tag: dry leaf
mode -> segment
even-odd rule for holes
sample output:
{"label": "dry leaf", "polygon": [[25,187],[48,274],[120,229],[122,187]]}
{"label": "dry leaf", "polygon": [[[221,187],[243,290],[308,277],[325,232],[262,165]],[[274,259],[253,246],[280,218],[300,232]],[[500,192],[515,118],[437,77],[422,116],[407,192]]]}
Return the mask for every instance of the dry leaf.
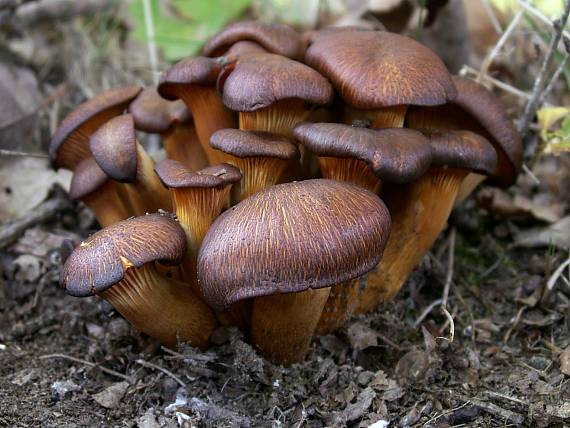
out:
{"label": "dry leaf", "polygon": [[570,346],[568,346],[560,355],[560,368],[561,372],[567,376],[570,376]]}
{"label": "dry leaf", "polygon": [[570,216],[567,216],[556,223],[547,227],[540,228],[536,228],[520,232],[515,237],[515,246],[531,248],[554,246],[558,248],[569,250],[570,248]]}
{"label": "dry leaf", "polygon": [[71,180],[71,172],[62,170],[55,172],[49,166],[47,160],[35,158],[0,158],[0,222],[4,222],[18,218],[42,202],[46,197],[50,188],[56,183],[67,189]]}

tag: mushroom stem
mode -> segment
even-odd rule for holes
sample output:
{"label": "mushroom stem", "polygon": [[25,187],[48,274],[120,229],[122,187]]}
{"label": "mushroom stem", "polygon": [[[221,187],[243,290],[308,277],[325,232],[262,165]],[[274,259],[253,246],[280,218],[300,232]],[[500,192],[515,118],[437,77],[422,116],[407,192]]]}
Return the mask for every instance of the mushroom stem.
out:
{"label": "mushroom stem", "polygon": [[225,107],[215,87],[196,85],[189,85],[180,91],[180,97],[191,111],[193,116],[197,134],[201,145],[211,165],[225,162],[226,156],[223,152],[214,149],[209,145],[209,141],[212,134],[218,130],[228,128],[236,128],[236,122],[232,112]]}
{"label": "mushroom stem", "polygon": [[282,159],[267,157],[250,157],[242,158],[231,156],[233,157],[227,161],[239,168],[242,173],[242,179],[238,186],[234,186],[232,193],[232,202],[235,204],[259,191],[276,184],[292,161]]}
{"label": "mushroom stem", "polygon": [[397,293],[428,250],[430,249],[445,226],[462,182],[469,171],[461,169],[432,168],[420,179],[404,185],[385,185],[382,196],[391,214],[392,220],[392,229],[381,263],[366,276],[367,285],[360,297],[360,303],[356,312],[361,313],[374,309],[381,303],[390,299]]}
{"label": "mushroom stem", "polygon": [[322,171],[323,177],[339,181],[351,182],[367,189],[375,193],[379,193],[381,186],[381,180],[374,175],[370,169],[367,163],[361,160],[353,158],[318,157],[318,161]]}
{"label": "mushroom stem", "polygon": [[316,334],[328,334],[336,331],[343,326],[346,321],[350,318],[356,308],[358,301],[360,277],[351,281],[336,285],[332,287],[326,303],[316,328]]}
{"label": "mushroom stem", "polygon": [[[129,268],[119,283],[100,293],[101,297],[109,301],[133,326],[169,347],[174,347],[180,342],[189,342],[194,346],[203,349],[207,347],[209,338],[216,325],[216,319],[212,310],[196,295],[182,283],[160,276],[153,263],[148,263],[139,268]],[[155,312],[158,306],[163,308],[159,315]]]}
{"label": "mushroom stem", "polygon": [[276,364],[288,365],[302,361],[308,351],[311,340],[330,292],[330,287],[318,289],[310,289],[302,292],[272,295],[256,298],[254,302],[251,323],[251,339],[253,344],[258,347],[266,358]]}
{"label": "mushroom stem", "polygon": [[165,189],[154,171],[154,161],[143,148],[141,144],[137,142],[136,144],[137,168],[135,181],[132,183],[127,183],[126,186],[128,193],[128,197],[134,209],[134,214],[139,216],[151,212],[156,212],[161,209],[166,211],[171,207],[170,197],[167,189]]}
{"label": "mushroom stem", "polygon": [[274,103],[268,107],[249,112],[239,112],[239,128],[243,130],[258,131],[265,131],[283,135],[291,139],[293,128],[299,123],[303,121],[309,116],[310,112],[305,106],[305,101],[298,99],[285,99]]}
{"label": "mushroom stem", "polygon": [[487,176],[480,174],[470,172],[465,178],[461,184],[460,188],[457,195],[454,206],[458,205],[466,199],[483,181],[487,179]]}
{"label": "mushroom stem", "polygon": [[212,223],[218,216],[226,205],[228,205],[230,193],[230,186],[225,186],[221,188],[171,188],[173,209],[186,235],[188,244],[187,253],[182,265],[185,273],[185,279],[190,282],[191,287],[197,287],[196,278],[196,258],[204,237]]}
{"label": "mushroom stem", "polygon": [[208,166],[208,159],[201,145],[194,126],[185,123],[181,123],[173,126],[166,132],[162,135],[164,148],[168,159],[176,160],[186,165],[190,170],[197,171]]}
{"label": "mushroom stem", "polygon": [[81,199],[93,212],[99,224],[102,228],[128,218],[134,214],[125,203],[118,188],[120,184],[110,180],[96,191],[82,197]]}
{"label": "mushroom stem", "polygon": [[370,128],[376,129],[389,128],[403,128],[408,105],[395,105],[397,106],[387,107],[379,109],[369,110],[363,110],[348,106],[345,107],[342,119],[344,123],[352,125],[355,121],[362,120],[366,120],[370,122]]}

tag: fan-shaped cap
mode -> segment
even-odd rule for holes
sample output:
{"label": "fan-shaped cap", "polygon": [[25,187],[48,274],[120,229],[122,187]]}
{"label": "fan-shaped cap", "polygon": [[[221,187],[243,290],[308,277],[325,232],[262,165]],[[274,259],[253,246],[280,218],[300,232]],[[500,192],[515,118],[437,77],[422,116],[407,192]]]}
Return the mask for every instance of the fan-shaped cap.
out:
{"label": "fan-shaped cap", "polygon": [[131,114],[126,114],[114,118],[98,129],[90,138],[90,148],[94,158],[104,172],[110,177],[119,182],[130,182],[136,180],[137,170],[137,144],[133,118]]}
{"label": "fan-shaped cap", "polygon": [[433,157],[432,166],[465,169],[485,175],[491,175],[495,169],[497,164],[497,154],[491,143],[483,137],[475,133],[468,131],[448,131],[444,132],[434,131],[430,131],[425,134],[429,138],[433,153]]}
{"label": "fan-shaped cap", "polygon": [[95,191],[110,179],[100,167],[93,157],[85,159],[79,163],[74,172],[72,178],[69,193],[72,200],[79,200]]}
{"label": "fan-shaped cap", "polygon": [[268,23],[260,21],[241,21],[230,25],[211,39],[205,46],[203,51],[205,56],[218,56],[224,53],[236,42],[247,40],[252,41],[260,45],[268,51],[280,55],[295,59],[301,59],[303,54],[303,46],[301,37],[295,30],[288,26],[283,24]]}
{"label": "fan-shaped cap", "polygon": [[280,56],[272,54],[258,54],[244,57],[237,62],[232,72],[226,77],[223,86],[223,101],[226,106],[235,111],[246,112],[253,111],[269,106],[278,101],[286,99],[300,99],[312,104],[322,105],[330,103],[333,97],[333,90],[328,80],[309,67],[299,62]]}
{"label": "fan-shaped cap", "polygon": [[174,160],[166,159],[155,165],[155,171],[164,185],[169,188],[188,188],[192,187],[197,188],[219,188],[236,182],[240,180],[242,176],[238,168],[226,163],[210,166],[196,172],[190,170],[182,163]]}
{"label": "fan-shaped cap", "polygon": [[312,152],[320,156],[347,158],[357,158],[367,163],[372,171],[378,178],[393,183],[404,183],[412,181],[418,178],[429,168],[432,158],[432,152],[429,141],[423,134],[415,130],[400,128],[375,130],[364,128],[360,128],[342,124],[326,123],[302,123],[295,127],[293,133],[296,139],[308,148]]}
{"label": "fan-shaped cap", "polygon": [[387,32],[353,31],[328,31],[312,36],[312,41],[305,55],[305,62],[325,76],[329,78],[345,102],[351,106],[362,109],[373,109],[398,105],[436,105],[443,104],[456,97],[456,91],[448,71],[439,57],[428,48],[410,38]]}
{"label": "fan-shaped cap", "polygon": [[205,237],[198,258],[198,272],[202,293],[210,305],[217,309],[223,309],[239,300],[278,293],[298,292],[312,288],[328,287],[357,277],[371,270],[380,260],[390,229],[390,218],[387,209],[381,200],[371,192],[353,184],[321,179],[275,185],[263,190],[244,200],[221,215],[212,225]]}
{"label": "fan-shaped cap", "polygon": [[497,149],[501,150],[508,160],[511,166],[510,170],[497,171],[497,175],[507,184],[512,184],[522,167],[523,159],[523,148],[520,136],[514,127],[513,123],[499,99],[483,86],[472,80],[458,76],[454,76],[453,81],[457,89],[458,94],[453,103],[468,113],[482,125],[498,145]]}
{"label": "fan-shaped cap", "polygon": [[257,43],[250,41],[246,40],[242,40],[237,42],[230,47],[224,55],[224,56],[228,61],[239,58],[243,56],[254,54],[267,53],[269,52],[266,49]]}
{"label": "fan-shaped cap", "polygon": [[83,126],[90,125],[99,125],[108,120],[108,113],[111,111],[120,111],[125,109],[128,105],[140,92],[142,88],[138,86],[127,86],[129,87],[116,88],[106,91],[87,101],[76,107],[62,122],[53,136],[49,144],[49,155],[52,162],[57,163],[57,158],[58,152],[66,140],[75,132],[80,130]]}
{"label": "fan-shaped cap", "polygon": [[64,265],[60,279],[60,284],[70,295],[81,297],[97,294],[107,289],[122,280],[126,271],[130,268],[139,268],[147,263],[156,261],[171,265],[180,264],[186,252],[186,235],[178,223],[168,214],[150,214],[145,216],[131,218],[109,226],[99,231],[80,244],[67,259]]}
{"label": "fan-shaped cap", "polygon": [[189,111],[182,100],[168,101],[161,97],[155,88],[145,88],[133,102],[129,106],[128,112],[133,116],[135,129],[150,133],[164,133],[175,123],[191,122],[191,115]]}
{"label": "fan-shaped cap", "polygon": [[215,132],[210,139],[210,146],[224,152],[240,158],[251,157],[269,157],[287,160],[288,159],[300,159],[300,153],[298,147],[287,138],[281,135],[267,132],[251,131],[245,131],[237,129],[225,129]]}
{"label": "fan-shaped cap", "polygon": [[215,85],[217,79],[222,67],[223,63],[220,59],[204,57],[191,57],[180,61],[171,67],[162,74],[157,89],[161,97],[170,100],[175,100],[179,98],[178,94],[180,85]]}

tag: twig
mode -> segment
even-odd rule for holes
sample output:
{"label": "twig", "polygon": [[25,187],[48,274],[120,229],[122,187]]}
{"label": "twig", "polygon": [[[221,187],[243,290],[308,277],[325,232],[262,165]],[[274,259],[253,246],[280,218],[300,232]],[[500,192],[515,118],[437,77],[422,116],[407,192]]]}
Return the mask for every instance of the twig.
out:
{"label": "twig", "polygon": [[560,77],[566,67],[570,58],[570,54],[566,52],[566,54],[553,75],[550,80],[543,92],[540,102],[540,104],[544,104],[548,96],[552,91],[556,83]]}
{"label": "twig", "polygon": [[[553,22],[547,17],[539,10],[526,0],[518,0],[519,5],[529,13],[542,22],[548,26],[553,27]],[[570,38],[570,32],[564,30],[564,36]]]}
{"label": "twig", "polygon": [[481,72],[467,65],[464,65],[459,74],[462,75],[470,74],[473,75],[479,79],[488,83],[504,91],[520,98],[528,100],[531,98],[531,94],[527,93],[516,88],[492,77],[481,73]]}
{"label": "twig", "polygon": [[523,162],[522,169],[537,185],[541,184],[540,180],[536,176],[528,166],[524,163]]}
{"label": "twig", "polygon": [[0,157],[30,157],[35,158],[48,159],[48,155],[41,153],[29,153],[17,151],[8,150],[0,149]]}
{"label": "twig", "polygon": [[483,62],[481,66],[481,73],[478,79],[479,81],[483,75],[487,75],[488,68],[499,53],[502,48],[506,42],[512,34],[518,25],[524,14],[524,10],[520,10],[514,17],[495,45],[492,50],[487,56]]}
{"label": "twig", "polygon": [[537,111],[545,88],[547,75],[551,64],[557,49],[570,13],[570,0],[566,0],[562,16],[553,23],[554,33],[550,42],[539,73],[536,78],[531,97],[526,106],[518,126],[519,133],[523,136],[528,132],[529,126]]}
{"label": "twig", "polygon": [[158,82],[158,77],[159,73],[158,68],[158,61],[155,31],[152,10],[150,0],[142,0],[144,14],[145,28],[147,39],[147,44],[149,59],[149,64],[151,69],[153,82],[156,85]]}
{"label": "twig", "polygon": [[442,299],[438,299],[438,300],[433,301],[420,315],[416,320],[414,323],[414,327],[418,327],[425,318],[431,313],[433,309],[442,304]]}
{"label": "twig", "polygon": [[442,299],[442,307],[446,308],[451,284],[453,276],[454,264],[455,243],[456,239],[456,232],[455,228],[452,228],[450,234],[449,241],[448,258],[448,262],[446,278],[444,286],[443,294]]}
{"label": "twig", "polygon": [[157,365],[146,361],[141,359],[137,359],[135,362],[145,367],[153,369],[160,371],[170,377],[174,380],[180,385],[185,388],[186,384],[178,377],[174,374],[168,370]]}
{"label": "twig", "polygon": [[32,210],[28,212],[23,216],[7,224],[0,226],[0,249],[4,248],[14,241],[28,228],[36,224],[42,223],[52,219],[61,211],[69,207],[69,202],[60,197],[54,197],[44,202]]}
{"label": "twig", "polygon": [[486,412],[494,415],[516,424],[520,424],[524,421],[525,417],[520,414],[500,407],[495,404],[491,403],[476,398],[472,398],[460,397],[463,399],[486,411]]}
{"label": "twig", "polygon": [[503,341],[506,345],[513,331],[518,325],[522,316],[522,315],[527,308],[527,306],[522,306],[517,313],[516,317],[511,326],[504,336]]}
{"label": "twig", "polygon": [[493,9],[493,7],[489,1],[490,0],[480,0],[481,3],[493,26],[498,35],[502,34],[503,30],[502,31],[501,25]]}
{"label": "twig", "polygon": [[126,380],[129,384],[133,384],[134,382],[132,378],[128,376],[113,370],[97,364],[81,359],[67,355],[63,354],[49,354],[40,356],[39,359],[50,359],[59,358],[71,361],[85,365],[92,368],[96,368],[110,375]]}
{"label": "twig", "polygon": [[568,266],[570,266],[570,256],[566,261],[561,264],[551,276],[548,281],[546,287],[549,292],[553,290],[555,285],[557,281],[562,275],[564,269]]}

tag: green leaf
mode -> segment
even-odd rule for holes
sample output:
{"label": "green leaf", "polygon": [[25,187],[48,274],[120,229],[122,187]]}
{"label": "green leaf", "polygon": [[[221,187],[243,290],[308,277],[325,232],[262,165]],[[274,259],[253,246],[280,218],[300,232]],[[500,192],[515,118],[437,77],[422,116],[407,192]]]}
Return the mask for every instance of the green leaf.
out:
{"label": "green leaf", "polygon": [[[171,62],[187,56],[195,55],[199,53],[204,43],[231,21],[243,14],[250,5],[251,0],[150,0],[155,33],[155,42],[162,51],[165,58]],[[146,43],[148,41],[145,26],[144,10],[142,0],[132,0],[128,9],[130,15],[135,23],[133,37]]]}

